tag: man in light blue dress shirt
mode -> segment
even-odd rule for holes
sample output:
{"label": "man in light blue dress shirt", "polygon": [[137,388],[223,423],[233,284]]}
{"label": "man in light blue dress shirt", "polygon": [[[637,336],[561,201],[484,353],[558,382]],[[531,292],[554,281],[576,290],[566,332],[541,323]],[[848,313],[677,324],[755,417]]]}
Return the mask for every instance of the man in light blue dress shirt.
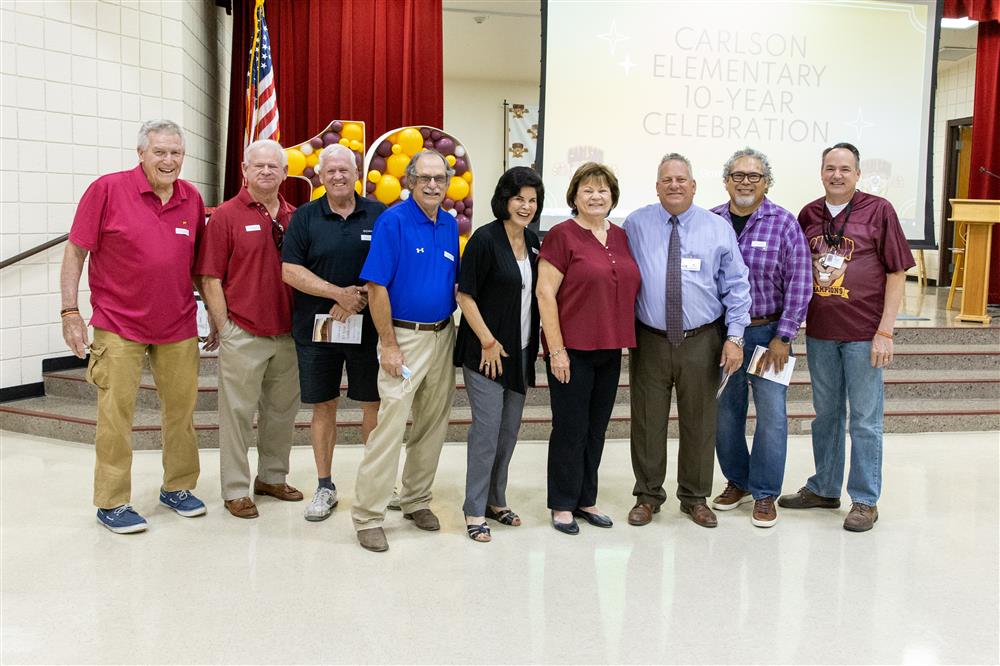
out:
{"label": "man in light blue dress shirt", "polygon": [[751,303],[748,270],[742,258],[732,226],[716,214],[692,204],[696,188],[689,159],[672,152],[663,157],[658,169],[656,186],[659,202],[633,211],[623,225],[643,280],[636,305],[637,348],[630,352],[631,422],[631,453],[636,482],[633,493],[637,500],[628,517],[630,525],[647,525],[665,500],[666,444],[672,390],[677,390],[680,434],[677,495],[683,511],[702,527],[715,527],[718,520],[705,501],[712,490],[717,408],[715,394],[721,378],[742,365],[744,328],[750,323],[749,311]]}

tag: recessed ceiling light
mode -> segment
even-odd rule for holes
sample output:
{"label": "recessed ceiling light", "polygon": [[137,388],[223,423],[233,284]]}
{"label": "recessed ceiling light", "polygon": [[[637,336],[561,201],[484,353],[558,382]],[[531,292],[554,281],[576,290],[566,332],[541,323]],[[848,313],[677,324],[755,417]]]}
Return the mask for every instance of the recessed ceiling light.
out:
{"label": "recessed ceiling light", "polygon": [[967,17],[963,17],[959,18],[942,18],[940,24],[942,28],[953,29],[967,29],[977,25],[978,21],[971,20]]}

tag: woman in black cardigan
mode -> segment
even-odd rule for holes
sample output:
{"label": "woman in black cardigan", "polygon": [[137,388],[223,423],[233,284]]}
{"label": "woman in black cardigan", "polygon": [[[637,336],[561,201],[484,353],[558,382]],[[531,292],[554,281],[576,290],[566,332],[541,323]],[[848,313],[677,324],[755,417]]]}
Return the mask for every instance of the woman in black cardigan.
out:
{"label": "woman in black cardigan", "polygon": [[544,190],[539,174],[527,167],[514,167],[501,176],[491,202],[496,220],[476,231],[469,241],[462,256],[457,298],[462,314],[453,362],[462,368],[472,413],[472,423],[468,432],[467,477],[464,510],[469,538],[481,542],[492,540],[486,517],[511,526],[521,525],[520,519],[509,507],[506,500],[507,471],[518,436],[527,386],[534,386],[534,363],[538,350],[539,318],[535,293],[539,239],[527,225],[537,220],[542,210]]}

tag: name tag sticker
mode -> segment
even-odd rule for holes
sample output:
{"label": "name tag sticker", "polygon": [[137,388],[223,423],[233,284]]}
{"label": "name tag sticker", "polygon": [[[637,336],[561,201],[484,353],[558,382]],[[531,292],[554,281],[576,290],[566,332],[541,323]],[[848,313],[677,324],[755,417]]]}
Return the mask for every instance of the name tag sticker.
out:
{"label": "name tag sticker", "polygon": [[535,248],[531,247],[533,248],[530,248],[532,253],[537,254],[535,255],[539,254],[539,250]]}
{"label": "name tag sticker", "polygon": [[701,259],[694,257],[683,257],[681,260],[681,269],[685,271],[700,271],[701,265]]}
{"label": "name tag sticker", "polygon": [[190,234],[190,230],[186,228],[182,228],[178,227],[179,228],[175,228],[175,233],[178,235],[182,235],[189,236]]}
{"label": "name tag sticker", "polygon": [[371,235],[369,232],[368,234],[362,233],[359,238],[363,241],[371,241]]}
{"label": "name tag sticker", "polygon": [[245,232],[260,231],[262,227],[258,224],[254,224],[252,225],[246,225],[245,227]]}
{"label": "name tag sticker", "polygon": [[758,248],[765,249],[767,248],[767,244],[765,241],[755,240],[751,242],[751,247],[754,248]]}
{"label": "name tag sticker", "polygon": [[831,253],[826,254],[823,260],[824,267],[835,268],[842,268],[844,261],[844,257],[831,252]]}
{"label": "name tag sticker", "polygon": [[443,252],[444,257],[448,259],[450,261],[454,261],[454,255],[447,251]]}

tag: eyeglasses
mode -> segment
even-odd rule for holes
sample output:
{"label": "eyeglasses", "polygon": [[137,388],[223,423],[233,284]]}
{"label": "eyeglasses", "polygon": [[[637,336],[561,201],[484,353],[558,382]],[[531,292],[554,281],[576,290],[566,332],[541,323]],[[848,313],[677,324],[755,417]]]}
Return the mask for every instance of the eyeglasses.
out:
{"label": "eyeglasses", "polygon": [[282,249],[285,232],[281,226],[273,217],[271,220],[271,231],[272,239],[279,253]]}
{"label": "eyeglasses", "polygon": [[416,176],[416,182],[420,185],[426,185],[433,181],[439,185],[444,185],[447,181],[447,175],[437,175],[433,176],[417,174]]}
{"label": "eyeglasses", "polygon": [[752,184],[755,184],[761,181],[765,174],[750,172],[751,173],[737,172],[729,173],[729,177],[735,182],[740,183],[746,181]]}

